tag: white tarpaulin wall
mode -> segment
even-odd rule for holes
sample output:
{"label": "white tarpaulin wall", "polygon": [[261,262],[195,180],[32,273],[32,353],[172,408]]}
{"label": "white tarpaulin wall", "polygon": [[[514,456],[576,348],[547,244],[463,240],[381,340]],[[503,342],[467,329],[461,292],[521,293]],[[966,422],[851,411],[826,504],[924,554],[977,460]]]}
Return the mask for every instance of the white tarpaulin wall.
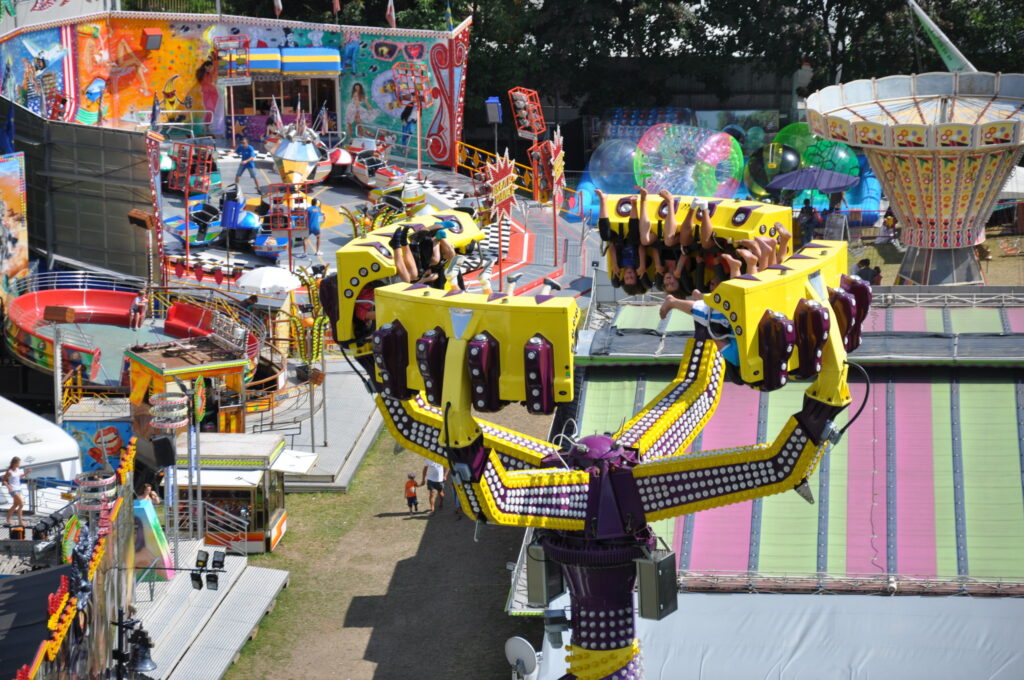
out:
{"label": "white tarpaulin wall", "polygon": [[[1024,647],[1021,643],[1021,626],[1024,621],[1024,600],[1016,598],[927,597],[895,597],[850,595],[680,594],[678,610],[660,622],[638,619],[646,680],[819,680],[836,677],[845,680],[944,680],[1018,680],[1024,677]],[[557,680],[566,672],[565,649],[552,649],[545,638],[538,680]],[[552,604],[569,606],[564,597]]]}
{"label": "white tarpaulin wall", "polygon": [[1008,178],[999,195],[999,199],[1020,199],[1024,198],[1024,168],[1018,166],[1012,170]]}

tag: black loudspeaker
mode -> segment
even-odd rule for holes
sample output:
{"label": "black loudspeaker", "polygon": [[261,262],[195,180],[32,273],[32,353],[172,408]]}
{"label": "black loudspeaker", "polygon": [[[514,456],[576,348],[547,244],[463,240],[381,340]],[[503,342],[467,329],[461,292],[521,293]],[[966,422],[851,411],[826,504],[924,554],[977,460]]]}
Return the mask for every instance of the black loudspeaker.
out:
{"label": "black loudspeaker", "polygon": [[176,463],[176,449],[174,437],[170,435],[158,435],[151,438],[155,459],[158,466],[163,467],[174,466]]}
{"label": "black loudspeaker", "polygon": [[561,594],[565,589],[561,565],[547,558],[541,543],[531,543],[527,548],[527,605],[533,607],[546,607],[550,602]]}
{"label": "black loudspeaker", "polygon": [[674,552],[663,550],[653,550],[650,557],[635,560],[637,567],[637,585],[639,614],[643,619],[660,620],[675,611],[678,606],[678,585],[676,579],[676,561]]}

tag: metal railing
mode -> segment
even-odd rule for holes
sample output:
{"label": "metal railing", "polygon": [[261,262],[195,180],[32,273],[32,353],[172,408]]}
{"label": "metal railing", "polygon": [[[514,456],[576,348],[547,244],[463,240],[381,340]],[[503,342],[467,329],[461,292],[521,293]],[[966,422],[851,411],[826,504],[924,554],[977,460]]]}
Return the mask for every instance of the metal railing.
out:
{"label": "metal railing", "polygon": [[[498,154],[472,146],[460,141],[456,147],[456,167],[468,171],[471,177],[482,171],[487,164],[495,162],[499,158]],[[533,195],[534,178],[532,168],[514,161],[514,183],[516,188]]]}
{"label": "metal railing", "polygon": [[677,572],[677,585],[680,591],[717,592],[800,593],[838,593],[906,595],[952,595],[961,594],[984,595],[1024,595],[1024,581],[1012,579],[963,577],[954,576],[926,578],[897,574],[856,574],[840,575],[825,573],[781,573],[706,571],[697,572],[681,570]]}
{"label": "metal railing", "polygon": [[61,511],[74,502],[73,497],[73,491],[74,487],[71,481],[52,478],[40,477],[24,479],[27,489],[27,501],[24,513],[35,516],[47,515]]}
{"label": "metal railing", "polygon": [[[495,153],[459,141],[456,147],[456,167],[468,171],[471,177],[482,171],[485,166],[496,161],[500,157]],[[536,179],[532,168],[514,161],[514,184],[516,189],[526,192],[530,197],[534,196],[535,183]],[[569,214],[582,218],[582,198],[577,191],[566,186],[563,190],[563,205],[559,209],[560,213]],[[545,191],[547,197],[546,203],[550,203],[550,194]],[[572,203],[574,207],[567,207]]]}
{"label": "metal railing", "polygon": [[126,291],[133,292],[141,290],[144,286],[143,280],[127,276],[120,277],[83,271],[55,271],[53,272],[35,273],[11,282],[9,291],[10,297],[14,298],[27,293],[45,290],[68,289]]}
{"label": "metal railing", "polygon": [[194,305],[210,312],[224,314],[232,321],[246,327],[247,331],[254,335],[261,348],[267,338],[267,329],[261,318],[254,313],[242,309],[234,298],[215,288],[197,289],[194,294],[184,293],[174,288],[156,288],[151,290],[151,302],[150,317],[156,319],[166,319],[168,313],[175,303],[180,302]]}
{"label": "metal railing", "polygon": [[[246,554],[245,546],[250,522],[248,518],[233,514],[204,499],[197,505],[193,505],[187,500],[183,500],[177,504],[177,529],[180,536],[195,539],[201,539],[212,545],[222,546],[229,552],[237,554]],[[203,526],[199,525],[197,508],[201,506],[203,510]]]}
{"label": "metal railing", "polygon": [[66,414],[71,407],[79,403],[84,399],[95,399],[104,404],[113,405],[115,400],[123,400],[128,398],[130,391],[127,386],[97,385],[86,384],[83,377],[84,371],[83,367],[79,366],[65,374],[61,386],[61,399],[62,413]]}
{"label": "metal railing", "polygon": [[214,0],[121,0],[121,11],[138,12],[179,13],[186,14],[217,14],[223,11],[230,13],[229,6],[226,2],[223,8]]}
{"label": "metal railing", "polygon": [[1000,307],[1024,305],[1024,287],[987,287],[955,288],[908,286],[879,287],[873,287],[874,296],[872,306],[883,306],[902,307],[906,306],[925,307]]}
{"label": "metal railing", "polygon": [[224,547],[226,551],[236,554],[247,554],[246,546],[249,523],[248,518],[233,514],[214,504],[207,501],[202,501],[204,511],[203,515],[205,526],[204,535],[207,542],[212,545]]}
{"label": "metal railing", "polygon": [[[276,390],[267,390],[261,393],[257,391],[247,390],[247,427],[254,432],[267,432],[296,426],[318,413],[324,406],[325,401],[323,396],[318,400],[316,386],[307,381]],[[258,419],[253,419],[254,414],[258,414]],[[322,396],[324,390],[319,390]]]}
{"label": "metal railing", "polygon": [[[397,156],[407,161],[415,161],[417,157],[416,137],[415,133],[410,134],[384,126],[372,126],[358,123],[353,130],[356,136],[370,138],[390,145],[384,155],[384,161],[389,163],[391,156]],[[424,139],[424,146],[421,152],[425,160],[427,159]]]}

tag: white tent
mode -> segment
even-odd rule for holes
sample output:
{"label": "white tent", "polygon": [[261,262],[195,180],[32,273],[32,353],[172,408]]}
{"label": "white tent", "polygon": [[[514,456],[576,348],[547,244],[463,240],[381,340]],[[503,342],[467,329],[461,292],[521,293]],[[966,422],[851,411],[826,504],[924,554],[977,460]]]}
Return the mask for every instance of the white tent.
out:
{"label": "white tent", "polygon": [[[1024,599],[999,598],[839,595],[720,594],[689,593],[679,595],[679,609],[661,621],[638,620],[646,680],[782,679],[793,680],[903,678],[1005,680],[1024,677],[1024,648],[1020,643],[1020,622],[1024,620]],[[546,638],[537,680],[556,680],[566,672],[565,649],[553,649]],[[569,603],[565,596],[551,604],[552,609]],[[569,642],[569,633],[562,633],[565,645]]]}
{"label": "white tent", "polygon": [[1024,199],[1024,168],[1017,166],[1011,172],[999,195],[1000,200],[1012,199],[1017,200]]}

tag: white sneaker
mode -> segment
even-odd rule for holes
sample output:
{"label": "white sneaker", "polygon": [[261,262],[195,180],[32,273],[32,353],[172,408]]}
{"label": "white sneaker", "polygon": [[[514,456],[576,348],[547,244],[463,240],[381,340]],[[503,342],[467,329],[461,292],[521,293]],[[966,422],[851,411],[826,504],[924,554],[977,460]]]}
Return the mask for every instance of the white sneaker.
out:
{"label": "white sneaker", "polygon": [[708,207],[708,202],[702,199],[698,199],[693,201],[692,206],[695,210],[706,210]]}
{"label": "white sneaker", "polygon": [[314,253],[318,256],[322,256],[323,255],[323,251],[316,251],[316,253]]}
{"label": "white sneaker", "polygon": [[445,275],[448,280],[454,279],[459,274],[459,268],[466,257],[458,253],[456,256],[449,261],[445,268]]}

